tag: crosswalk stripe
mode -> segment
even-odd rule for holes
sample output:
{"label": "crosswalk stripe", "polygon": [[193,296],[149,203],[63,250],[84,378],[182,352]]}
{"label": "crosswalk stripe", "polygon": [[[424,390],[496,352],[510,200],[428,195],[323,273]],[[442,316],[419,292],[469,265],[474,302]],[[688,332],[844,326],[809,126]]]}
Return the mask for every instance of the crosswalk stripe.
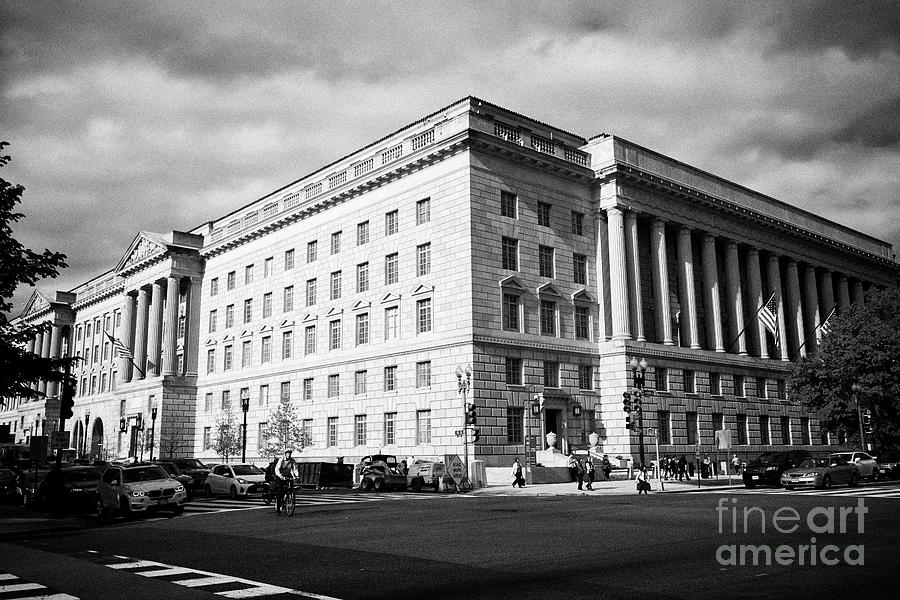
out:
{"label": "crosswalk stripe", "polygon": [[0,585],[0,593],[7,593],[24,591],[31,590],[42,589],[46,589],[46,587],[40,584],[34,583],[22,583],[16,584]]}
{"label": "crosswalk stripe", "polygon": [[12,574],[0,573],[0,581],[18,579],[18,577]]}

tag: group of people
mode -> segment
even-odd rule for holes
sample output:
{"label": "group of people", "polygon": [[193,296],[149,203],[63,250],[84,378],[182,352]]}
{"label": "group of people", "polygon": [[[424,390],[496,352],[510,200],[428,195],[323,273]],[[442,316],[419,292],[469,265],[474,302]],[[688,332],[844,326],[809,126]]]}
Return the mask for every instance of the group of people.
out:
{"label": "group of people", "polygon": [[660,465],[661,473],[666,481],[671,477],[674,480],[681,481],[685,479],[692,479],[694,475],[694,464],[687,461],[686,457],[683,453],[680,457],[670,456],[663,456],[660,460]]}

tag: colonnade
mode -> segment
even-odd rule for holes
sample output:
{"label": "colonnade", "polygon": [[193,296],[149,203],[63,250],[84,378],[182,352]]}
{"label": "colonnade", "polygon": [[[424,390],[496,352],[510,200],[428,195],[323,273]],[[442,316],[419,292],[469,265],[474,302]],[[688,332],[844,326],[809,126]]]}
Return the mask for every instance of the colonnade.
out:
{"label": "colonnade", "polygon": [[[864,301],[864,281],[844,273],[837,273],[825,266],[800,262],[796,259],[656,217],[645,221],[649,235],[649,246],[643,247],[637,212],[617,206],[597,212],[597,233],[598,296],[601,304],[601,340],[634,340],[788,361],[815,351],[822,338],[821,325],[833,312]],[[779,345],[757,316],[761,308],[775,294]],[[648,278],[641,275],[649,265],[651,290],[646,289]],[[670,291],[670,278],[677,278],[677,293]],[[653,323],[644,323],[651,312]],[[650,311],[643,305],[651,301]]]}
{"label": "colonnade", "polygon": [[[62,357],[63,341],[69,334],[70,326],[48,322],[39,325],[32,339],[28,340],[26,347],[27,352],[35,354],[43,358],[58,358]],[[59,394],[59,382],[49,382],[41,380],[31,386],[50,397]]]}

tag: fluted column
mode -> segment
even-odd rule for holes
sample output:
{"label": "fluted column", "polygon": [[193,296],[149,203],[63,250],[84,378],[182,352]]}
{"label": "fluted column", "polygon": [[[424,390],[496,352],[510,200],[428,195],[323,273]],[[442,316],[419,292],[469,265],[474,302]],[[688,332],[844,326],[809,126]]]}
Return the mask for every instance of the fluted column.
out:
{"label": "fluted column", "polygon": [[815,352],[820,341],[820,333],[818,326],[820,322],[821,314],[819,307],[816,274],[814,266],[807,266],[804,272],[804,281],[805,299],[807,314],[806,320],[807,326],[807,336],[809,339],[806,344],[812,354]]}
{"label": "fluted column", "polygon": [[652,241],[651,258],[651,265],[653,276],[653,295],[656,308],[656,319],[657,337],[662,340],[664,345],[674,345],[672,333],[671,312],[669,301],[670,296],[667,266],[667,254],[665,228],[665,221],[658,218],[653,220],[651,237]]}
{"label": "fluted column", "polygon": [[599,315],[599,341],[606,341],[610,339],[612,330],[611,323],[611,310],[609,252],[609,239],[606,213],[600,210],[595,213],[596,239],[595,249],[596,247],[597,292]]}
{"label": "fluted column", "polygon": [[804,314],[802,305],[797,261],[789,259],[786,266],[787,288],[787,317],[791,325],[789,329],[790,341],[788,348],[797,351],[801,357],[807,356],[807,347],[804,343],[805,339]]}
{"label": "fluted column", "polygon": [[726,348],[726,352],[736,350],[739,355],[748,355],[747,347],[742,297],[743,293],[740,277],[740,271],[738,247],[735,241],[729,240],[726,245],[725,257],[726,261],[726,290],[728,301],[729,318],[732,324],[732,330],[729,335],[729,343],[735,342],[731,347]]}
{"label": "fluted column", "polygon": [[781,279],[779,257],[773,254],[769,256],[768,271],[768,276],[770,288],[775,294],[775,298],[777,306],[777,321],[778,333],[781,347],[778,349],[781,361],[788,361],[789,359],[786,347],[787,334],[785,321],[784,296],[781,283]]}
{"label": "fluted column", "polygon": [[646,341],[644,329],[641,287],[641,278],[639,256],[639,247],[637,221],[637,214],[630,211],[625,213],[626,253],[629,286],[628,290],[630,302],[630,313],[632,324],[632,331],[636,341]]}
{"label": "fluted column", "polygon": [[189,287],[187,291],[185,336],[184,341],[184,351],[185,375],[194,376],[198,375],[199,339],[200,331],[201,279],[192,276],[189,281]]}
{"label": "fluted column", "polygon": [[168,276],[166,284],[166,300],[164,320],[164,333],[163,364],[163,375],[175,375],[177,368],[177,357],[176,355],[178,320],[179,290],[180,280],[172,276]]}
{"label": "fluted column", "polygon": [[848,309],[851,303],[850,300],[850,296],[848,280],[845,275],[842,274],[838,276],[838,306],[841,311]]}
{"label": "fluted column", "polygon": [[132,375],[132,381],[146,378],[147,338],[147,328],[149,313],[149,300],[150,294],[146,288],[142,288],[138,289],[137,306],[135,325],[134,361],[138,371]]}
{"label": "fluted column", "polygon": [[691,229],[686,226],[681,226],[679,231],[678,248],[678,258],[680,270],[679,277],[679,292],[681,308],[681,321],[682,339],[693,349],[700,349],[697,316],[697,310],[694,279],[694,270],[691,240]]}
{"label": "fluted column", "polygon": [[855,279],[853,284],[852,291],[852,304],[856,304],[861,306],[865,304],[864,296],[864,292],[863,283],[860,279]]}
{"label": "fluted column", "polygon": [[622,209],[614,207],[607,210],[609,243],[610,267],[610,283],[611,305],[613,336],[614,340],[632,339],[630,325],[628,294],[628,284],[624,217]]}
{"label": "fluted column", "polygon": [[759,310],[765,301],[762,290],[760,260],[759,251],[755,248],[749,248],[747,252],[747,265],[750,306],[756,316],[753,323],[750,326],[750,330],[755,332],[755,342],[757,346],[757,353],[762,358],[768,358],[768,352],[766,342],[766,329],[758,317]]}
{"label": "fluted column", "polygon": [[[27,347],[29,352],[39,356],[41,350],[43,339],[43,335],[41,331],[36,331],[31,341],[29,342]],[[32,389],[39,389],[39,382],[33,382],[28,386]]]}
{"label": "fluted column", "polygon": [[819,294],[820,316],[823,321],[828,318],[835,307],[833,272],[827,269],[823,269],[819,275]]}
{"label": "fluted column", "polygon": [[[43,358],[48,359],[50,355],[52,337],[52,333],[48,329],[46,323],[41,326],[45,329],[42,338],[41,352],[40,355]],[[38,390],[43,393],[47,393],[48,382],[42,379],[39,384]]]}
{"label": "fluted column", "polygon": [[[134,296],[127,292],[124,296],[124,301],[122,309],[122,326],[120,332],[119,340],[129,349],[133,348],[135,300]],[[129,382],[132,377],[133,366],[130,359],[120,355],[117,360],[117,375],[119,383],[123,384]]]}
{"label": "fluted column", "polygon": [[715,237],[707,233],[703,235],[702,258],[704,273],[704,302],[706,306],[707,340],[708,347],[718,352],[725,352],[723,337],[722,319]]}
{"label": "fluted column", "polygon": [[[54,324],[51,328],[50,345],[50,359],[59,359],[61,354],[63,335],[63,326]],[[48,396],[52,397],[58,394],[59,387],[58,382],[48,382],[47,391]]]}
{"label": "fluted column", "polygon": [[36,341],[35,336],[32,336],[28,341],[26,345],[26,352],[30,354],[34,354],[35,344],[36,346]]}
{"label": "fluted column", "polygon": [[151,302],[149,311],[148,336],[147,377],[154,377],[160,375],[161,343],[161,338],[163,326],[163,294],[161,282],[157,281],[152,284]]}

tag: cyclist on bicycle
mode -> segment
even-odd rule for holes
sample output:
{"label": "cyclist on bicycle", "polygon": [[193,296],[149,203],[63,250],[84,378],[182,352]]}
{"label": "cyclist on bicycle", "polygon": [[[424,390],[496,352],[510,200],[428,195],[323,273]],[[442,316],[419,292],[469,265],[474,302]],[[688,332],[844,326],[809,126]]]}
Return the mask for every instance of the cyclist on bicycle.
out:
{"label": "cyclist on bicycle", "polygon": [[291,480],[297,475],[297,463],[292,457],[292,450],[286,449],[283,457],[279,459],[275,466],[276,505],[276,512],[280,515],[283,504],[286,488],[291,485]]}

